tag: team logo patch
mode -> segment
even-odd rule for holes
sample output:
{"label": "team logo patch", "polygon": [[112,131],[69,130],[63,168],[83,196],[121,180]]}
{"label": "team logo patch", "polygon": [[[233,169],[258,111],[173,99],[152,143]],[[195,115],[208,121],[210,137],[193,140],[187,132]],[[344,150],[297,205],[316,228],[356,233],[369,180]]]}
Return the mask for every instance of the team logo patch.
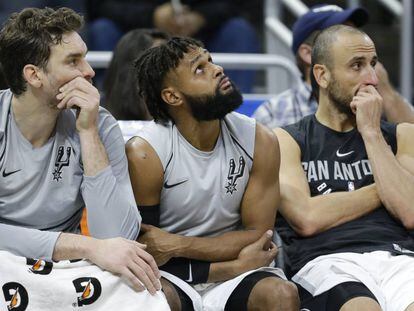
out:
{"label": "team logo patch", "polygon": [[62,180],[62,168],[65,166],[69,166],[70,157],[72,149],[71,147],[67,147],[66,150],[66,157],[65,154],[64,150],[65,146],[59,146],[55,162],[55,168],[52,174],[53,174],[53,181],[54,179],[58,183],[61,178]]}
{"label": "team logo patch", "polygon": [[234,194],[232,193],[237,190],[237,179],[243,176],[244,172],[245,165],[245,161],[243,157],[241,155],[240,157],[238,166],[236,171],[236,167],[235,160],[230,158],[228,177],[227,176],[228,181],[226,186],[224,187],[227,189],[226,193]]}
{"label": "team logo patch", "polygon": [[2,288],[6,303],[8,311],[23,311],[27,308],[29,301],[27,290],[20,284],[16,282],[9,282],[4,284]]}
{"label": "team logo patch", "polygon": [[45,275],[47,275],[51,273],[53,267],[53,263],[42,260],[37,260],[30,258],[26,258],[26,264],[32,267],[29,268],[29,272],[36,274]]}
{"label": "team logo patch", "polygon": [[76,306],[80,307],[85,305],[89,305],[93,303],[100,297],[102,290],[101,285],[98,279],[91,277],[84,277],[73,280],[73,283],[77,293],[82,294],[77,298],[77,302],[73,303],[74,308]]}

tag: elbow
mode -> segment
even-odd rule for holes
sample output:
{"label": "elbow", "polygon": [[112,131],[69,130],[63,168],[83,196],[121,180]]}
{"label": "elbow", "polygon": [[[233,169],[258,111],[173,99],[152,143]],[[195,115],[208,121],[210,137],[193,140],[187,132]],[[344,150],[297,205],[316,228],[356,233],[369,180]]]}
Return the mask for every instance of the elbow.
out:
{"label": "elbow", "polygon": [[414,230],[414,214],[409,213],[411,214],[407,215],[406,215],[400,219],[403,225],[406,229],[410,231],[410,230]]}
{"label": "elbow", "polygon": [[304,217],[293,226],[294,229],[298,235],[304,238],[310,237],[320,232],[321,231],[319,227],[317,222],[310,217]]}
{"label": "elbow", "polygon": [[[392,204],[388,202],[383,203],[386,208],[390,213],[392,215],[396,218],[401,222],[405,229],[410,230],[414,230],[414,211],[410,203],[408,202],[401,202],[401,201],[394,204]],[[394,206],[399,206],[399,209],[398,209]]]}

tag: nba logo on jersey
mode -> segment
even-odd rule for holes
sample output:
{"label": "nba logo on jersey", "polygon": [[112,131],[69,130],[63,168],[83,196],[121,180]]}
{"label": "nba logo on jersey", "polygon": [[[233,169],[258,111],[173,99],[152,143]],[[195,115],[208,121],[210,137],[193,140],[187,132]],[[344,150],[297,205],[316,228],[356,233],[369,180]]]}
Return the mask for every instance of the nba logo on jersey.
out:
{"label": "nba logo on jersey", "polygon": [[348,191],[354,191],[355,189],[354,183],[350,181],[348,183]]}

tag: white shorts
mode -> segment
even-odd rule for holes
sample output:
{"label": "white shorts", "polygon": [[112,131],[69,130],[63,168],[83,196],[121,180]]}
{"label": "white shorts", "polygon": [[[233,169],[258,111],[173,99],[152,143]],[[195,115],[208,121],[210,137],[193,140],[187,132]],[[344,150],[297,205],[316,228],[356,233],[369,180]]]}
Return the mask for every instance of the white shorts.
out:
{"label": "white shorts", "polygon": [[193,303],[194,311],[218,311],[223,310],[231,294],[237,286],[246,276],[258,271],[264,271],[273,273],[280,278],[286,280],[286,276],[282,270],[278,268],[267,267],[263,267],[258,269],[246,272],[234,278],[224,282],[212,283],[199,284],[191,286],[184,281],[165,271],[161,271],[161,275],[171,282],[175,284],[189,296]]}
{"label": "white shorts", "polygon": [[374,294],[383,310],[392,311],[404,311],[410,304],[414,302],[414,257],[403,255],[394,256],[390,253],[385,251],[376,251],[367,253],[340,253],[321,256],[307,263],[291,280],[299,284],[314,296],[318,295],[328,290],[341,283],[353,281],[362,283]]}

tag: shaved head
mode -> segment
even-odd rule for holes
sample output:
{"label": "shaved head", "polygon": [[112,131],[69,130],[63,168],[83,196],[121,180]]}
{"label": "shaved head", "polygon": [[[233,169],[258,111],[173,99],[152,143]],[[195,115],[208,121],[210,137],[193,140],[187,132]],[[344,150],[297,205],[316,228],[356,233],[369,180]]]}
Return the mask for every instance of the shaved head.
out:
{"label": "shaved head", "polygon": [[322,65],[326,66],[329,70],[333,70],[335,66],[335,62],[334,57],[333,48],[335,44],[339,38],[345,35],[359,35],[364,36],[370,40],[367,34],[361,30],[357,28],[350,26],[339,24],[327,28],[321,32],[319,34],[315,39],[312,51],[311,60],[312,58],[311,71],[311,81],[312,89],[314,94],[317,99],[319,98],[319,86],[315,79],[313,73],[313,69],[316,64]]}

